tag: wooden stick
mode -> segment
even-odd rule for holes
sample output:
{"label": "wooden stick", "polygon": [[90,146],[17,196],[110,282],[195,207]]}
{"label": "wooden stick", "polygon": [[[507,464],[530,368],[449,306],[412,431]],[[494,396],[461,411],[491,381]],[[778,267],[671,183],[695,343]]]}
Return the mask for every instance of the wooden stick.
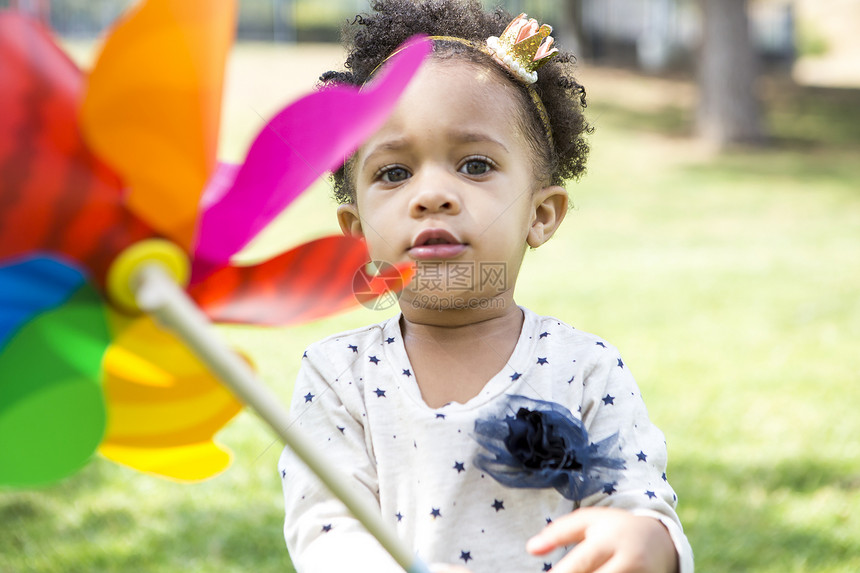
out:
{"label": "wooden stick", "polygon": [[186,294],[157,263],[149,263],[142,266],[135,275],[133,285],[139,307],[154,316],[162,323],[174,331],[241,401],[251,407],[344,505],[408,573],[430,573],[428,569],[381,519],[378,509],[356,495],[349,484],[331,462],[308,442],[296,428],[291,427],[288,414],[272,391],[258,379],[249,366],[219,339],[207,318]]}

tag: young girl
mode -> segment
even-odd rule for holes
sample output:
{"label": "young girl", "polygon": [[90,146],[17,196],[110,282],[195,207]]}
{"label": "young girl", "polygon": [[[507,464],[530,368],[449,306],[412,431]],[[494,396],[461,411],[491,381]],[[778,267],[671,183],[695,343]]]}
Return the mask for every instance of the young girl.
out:
{"label": "young girl", "polygon": [[[381,0],[374,3],[375,14],[356,18],[346,72],[324,74],[323,81],[363,85],[405,39],[419,33],[431,36],[435,50],[404,94],[386,125],[360,148],[335,177],[342,231],[365,237],[372,259],[389,263],[416,262],[416,276],[399,299],[401,314],[380,324],[332,336],[307,348],[293,397],[293,419],[328,454],[426,563],[445,563],[484,573],[541,571],[578,572],[691,572],[692,554],[674,509],[676,498],[665,477],[666,451],[663,435],[649,421],[636,384],[615,348],[601,339],[516,305],[512,294],[525,251],[549,240],[568,211],[568,196],[561,183],[582,173],[587,152],[584,91],[571,75],[573,56],[555,53],[546,29],[499,11],[485,15],[477,1],[437,0]],[[287,450],[280,460],[286,503],[285,537],[298,572],[401,571],[374,540]]]}

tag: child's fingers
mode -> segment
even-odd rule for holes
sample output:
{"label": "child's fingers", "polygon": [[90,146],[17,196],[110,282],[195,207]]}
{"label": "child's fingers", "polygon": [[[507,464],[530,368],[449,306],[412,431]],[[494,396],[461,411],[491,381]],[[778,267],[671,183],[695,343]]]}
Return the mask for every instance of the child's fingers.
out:
{"label": "child's fingers", "polygon": [[528,540],[526,550],[535,555],[543,555],[560,546],[578,543],[584,539],[586,530],[593,520],[594,516],[589,507],[577,510],[554,521],[535,536]]}
{"label": "child's fingers", "polygon": [[585,542],[577,545],[552,567],[552,573],[609,573],[613,571],[612,566],[614,552],[609,547],[594,543]]}
{"label": "child's fingers", "polygon": [[469,570],[461,566],[442,564],[432,564],[430,567],[431,573],[470,573]]}

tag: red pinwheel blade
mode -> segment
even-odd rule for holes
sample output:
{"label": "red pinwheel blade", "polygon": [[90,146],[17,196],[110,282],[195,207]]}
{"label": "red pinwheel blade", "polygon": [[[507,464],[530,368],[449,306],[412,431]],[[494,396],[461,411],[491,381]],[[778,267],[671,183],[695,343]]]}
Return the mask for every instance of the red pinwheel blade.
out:
{"label": "red pinwheel blade", "polygon": [[302,192],[327,171],[337,168],[368,137],[381,127],[392,111],[395,103],[431,49],[429,40],[415,39],[389,59],[374,82],[360,90],[354,87],[341,86],[325,89],[298,100],[276,115],[260,133],[251,148],[230,189],[204,210],[197,232],[195,258],[200,261],[195,276],[202,276],[211,268],[225,264]]}
{"label": "red pinwheel blade", "polygon": [[78,127],[77,114],[83,92],[83,77],[79,70],[54,43],[49,34],[40,24],[19,14],[7,12],[0,14],[0,168],[0,259],[37,250],[59,252],[84,263],[99,282],[115,253],[138,238],[152,233],[121,206],[120,182],[85,146]]}
{"label": "red pinwheel blade", "polygon": [[201,282],[190,287],[189,294],[213,321],[228,323],[248,323],[272,326],[287,325],[311,320],[353,307],[358,303],[368,304],[379,297],[388,297],[396,303],[396,295],[412,276],[411,264],[401,268],[390,266],[384,275],[371,278],[363,270],[369,259],[364,242],[357,238],[345,236],[329,236],[299,246],[277,257],[255,266],[222,268]]}

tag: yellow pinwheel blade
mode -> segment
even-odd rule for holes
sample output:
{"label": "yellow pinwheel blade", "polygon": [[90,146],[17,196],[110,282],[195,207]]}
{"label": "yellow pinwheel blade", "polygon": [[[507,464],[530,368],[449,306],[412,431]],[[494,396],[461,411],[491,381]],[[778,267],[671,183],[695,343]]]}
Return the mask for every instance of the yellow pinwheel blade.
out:
{"label": "yellow pinwheel blade", "polygon": [[127,202],[130,208],[153,227],[188,250],[191,244],[201,193],[215,166],[225,61],[234,35],[236,8],[235,0],[148,0],[117,25],[107,39],[90,76],[81,113],[81,123],[85,137],[96,153],[117,171],[129,187]]}
{"label": "yellow pinwheel blade", "polygon": [[210,442],[177,447],[153,449],[129,447],[103,442],[98,451],[105,457],[115,462],[132,467],[137,470],[183,481],[198,481],[206,479],[221,472],[230,464],[231,458],[229,453]]}
{"label": "yellow pinwheel blade", "polygon": [[[141,470],[180,480],[201,480],[220,472],[230,464],[230,454],[212,442],[214,434],[240,411],[242,405],[217,380],[177,337],[159,326],[148,316],[123,324],[104,357],[104,380],[108,417],[106,436],[100,448],[100,453],[117,462]],[[114,328],[120,324],[114,319]]]}

